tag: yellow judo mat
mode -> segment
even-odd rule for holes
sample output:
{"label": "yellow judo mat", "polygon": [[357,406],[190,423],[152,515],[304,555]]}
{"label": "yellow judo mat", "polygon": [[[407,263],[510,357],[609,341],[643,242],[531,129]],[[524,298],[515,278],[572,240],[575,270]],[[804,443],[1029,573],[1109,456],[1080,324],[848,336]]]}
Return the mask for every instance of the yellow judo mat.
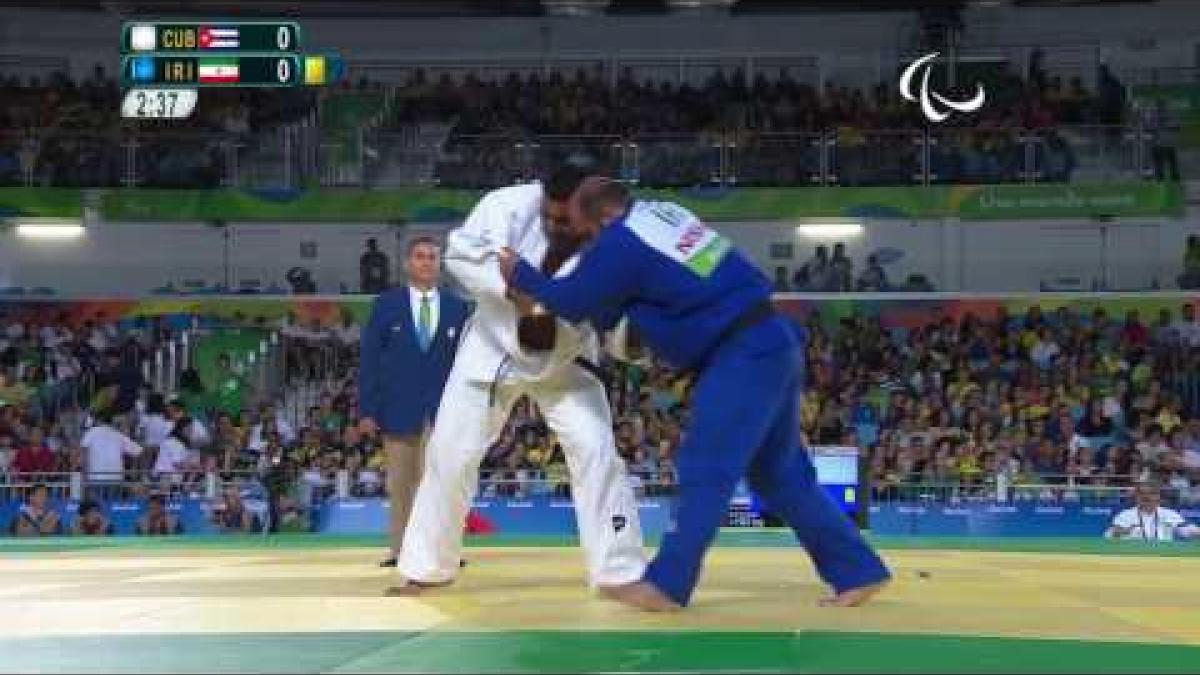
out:
{"label": "yellow judo mat", "polygon": [[681,614],[646,615],[594,596],[585,586],[581,551],[570,545],[477,545],[467,549],[469,564],[455,585],[417,598],[383,597],[393,572],[377,567],[382,549],[351,540],[316,543],[299,535],[269,540],[253,538],[208,542],[123,540],[83,546],[70,541],[0,546],[0,597],[8,620],[0,644],[0,671],[74,672],[99,670],[192,672],[579,671],[631,672],[741,670],[772,672],[819,670],[911,672],[937,670],[1104,672],[1131,669],[1189,672],[1200,670],[1200,560],[1195,549],[1100,549],[1063,544],[1018,550],[961,550],[951,542],[919,548],[882,546],[896,578],[874,604],[856,609],[821,608],[817,601],[827,593],[800,549],[778,545],[723,545],[713,550],[693,605]]}

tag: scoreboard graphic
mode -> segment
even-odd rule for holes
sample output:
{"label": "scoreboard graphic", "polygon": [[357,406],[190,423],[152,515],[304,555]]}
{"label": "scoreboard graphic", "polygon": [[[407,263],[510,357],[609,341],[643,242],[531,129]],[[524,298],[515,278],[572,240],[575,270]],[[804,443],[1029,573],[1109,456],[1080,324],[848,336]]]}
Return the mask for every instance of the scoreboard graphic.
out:
{"label": "scoreboard graphic", "polygon": [[304,53],[303,48],[304,35],[299,24],[289,21],[232,21],[148,22],[124,23],[121,38],[121,80],[126,93],[122,106],[122,116],[134,119],[183,119],[189,117],[195,108],[200,89],[234,87],[274,88],[289,87],[323,87],[337,82],[344,71],[344,64],[338,55]]}

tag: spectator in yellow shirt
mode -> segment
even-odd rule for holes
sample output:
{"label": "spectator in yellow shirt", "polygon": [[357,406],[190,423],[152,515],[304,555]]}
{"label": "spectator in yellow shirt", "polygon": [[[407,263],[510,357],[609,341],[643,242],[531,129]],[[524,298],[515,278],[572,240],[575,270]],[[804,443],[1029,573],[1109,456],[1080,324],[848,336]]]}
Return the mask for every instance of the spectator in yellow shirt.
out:
{"label": "spectator in yellow shirt", "polygon": [[1161,428],[1164,434],[1169,436],[1174,430],[1182,427],[1183,422],[1179,413],[1180,409],[1179,400],[1173,397],[1161,406],[1155,419],[1155,423]]}
{"label": "spectator in yellow shirt", "polygon": [[956,468],[961,481],[966,484],[976,484],[981,481],[983,474],[983,469],[981,465],[980,459],[977,453],[972,452],[968,454],[958,456],[956,463]]}
{"label": "spectator in yellow shirt", "polygon": [[1153,376],[1153,360],[1151,356],[1145,355],[1133,368],[1130,374],[1130,379],[1133,385],[1135,392],[1142,392],[1146,390]]}

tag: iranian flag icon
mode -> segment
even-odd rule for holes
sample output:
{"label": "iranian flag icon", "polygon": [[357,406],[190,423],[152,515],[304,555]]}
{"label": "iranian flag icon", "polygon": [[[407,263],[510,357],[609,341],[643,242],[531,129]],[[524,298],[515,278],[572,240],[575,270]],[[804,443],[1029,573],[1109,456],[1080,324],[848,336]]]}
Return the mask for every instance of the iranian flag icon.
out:
{"label": "iranian flag icon", "polygon": [[237,58],[223,58],[221,59],[200,59],[197,79],[201,83],[239,83],[239,66]]}

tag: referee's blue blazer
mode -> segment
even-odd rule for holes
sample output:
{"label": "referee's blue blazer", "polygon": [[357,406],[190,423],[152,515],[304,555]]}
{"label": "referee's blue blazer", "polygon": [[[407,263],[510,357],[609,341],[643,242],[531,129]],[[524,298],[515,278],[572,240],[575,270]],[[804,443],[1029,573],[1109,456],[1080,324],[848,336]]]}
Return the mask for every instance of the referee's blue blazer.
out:
{"label": "referee's blue blazer", "polygon": [[426,423],[433,421],[470,309],[463,299],[444,288],[439,288],[438,326],[428,351],[422,350],[418,340],[408,285],[400,285],[379,295],[374,302],[369,321],[361,336],[361,356],[359,378],[359,408],[362,416],[373,418],[384,433],[400,435],[419,433]]}

